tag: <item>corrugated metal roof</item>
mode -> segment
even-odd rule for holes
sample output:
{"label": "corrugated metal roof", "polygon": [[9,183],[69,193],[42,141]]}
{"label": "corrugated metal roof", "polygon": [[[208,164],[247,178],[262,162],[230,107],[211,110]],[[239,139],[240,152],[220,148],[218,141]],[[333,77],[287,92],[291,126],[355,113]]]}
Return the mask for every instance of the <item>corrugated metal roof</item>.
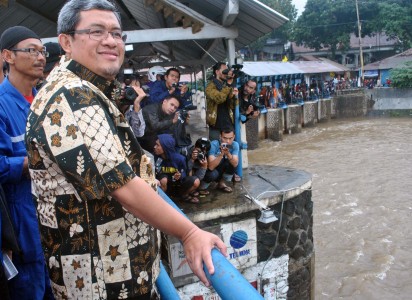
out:
{"label": "corrugated metal roof", "polygon": [[412,61],[412,48],[406,51],[393,56],[364,66],[364,70],[386,70],[394,68],[405,63],[405,62]]}
{"label": "corrugated metal roof", "polygon": [[[214,64],[214,60],[224,60],[227,55],[224,39],[213,40],[197,40],[196,42],[211,54],[212,58],[191,40],[171,42],[142,43],[136,44],[132,53],[128,53],[128,58],[136,64],[144,66],[150,60],[163,55],[173,61],[198,61],[208,67]],[[56,20],[59,11],[66,1],[62,0],[21,0],[17,1],[9,1],[9,7],[0,6],[0,34],[9,27],[19,25],[31,28],[43,38],[56,36]],[[239,35],[235,42],[236,50],[247,45],[286,22],[287,18],[255,0],[239,0],[239,12],[233,23],[238,29]],[[133,30],[176,27],[172,16],[165,17],[162,11],[157,11],[153,5],[146,5],[147,0],[115,0],[121,11],[124,30]],[[157,4],[173,5],[194,13],[194,18],[200,18],[205,22],[221,24],[224,10],[229,1],[225,0],[156,0]]]}
{"label": "corrugated metal roof", "polygon": [[327,73],[331,72],[340,73],[344,72],[348,69],[343,66],[341,67],[335,64],[324,61],[303,61],[281,62],[264,62],[260,61],[258,62],[244,62],[243,65],[242,71],[246,73],[247,75],[255,77],[262,76],[285,75],[292,74],[308,74]]}

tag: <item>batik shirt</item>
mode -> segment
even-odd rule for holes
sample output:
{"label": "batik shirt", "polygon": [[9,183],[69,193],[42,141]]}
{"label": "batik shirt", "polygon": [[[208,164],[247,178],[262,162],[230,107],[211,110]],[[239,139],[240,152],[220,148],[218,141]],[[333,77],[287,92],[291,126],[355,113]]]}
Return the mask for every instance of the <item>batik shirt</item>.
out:
{"label": "batik shirt", "polygon": [[137,176],[143,177],[154,189],[156,185],[150,163],[137,142],[131,129],[111,98],[114,84],[95,74],[78,63],[63,56],[58,67],[53,70],[32,104],[27,123],[26,143],[29,156],[29,165],[32,182],[32,193],[37,205],[38,216],[45,255],[53,290],[57,299],[125,299],[150,292],[159,272],[159,232],[135,217],[124,208],[110,194]]}

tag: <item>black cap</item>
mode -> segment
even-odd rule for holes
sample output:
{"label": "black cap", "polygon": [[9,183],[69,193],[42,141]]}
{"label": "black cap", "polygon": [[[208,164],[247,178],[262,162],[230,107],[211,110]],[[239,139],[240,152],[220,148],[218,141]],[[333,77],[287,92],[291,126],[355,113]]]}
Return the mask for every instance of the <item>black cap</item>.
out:
{"label": "black cap", "polygon": [[15,26],[7,29],[3,32],[0,38],[0,44],[1,50],[13,48],[15,45],[24,40],[32,38],[41,40],[40,39],[40,37],[34,32],[30,29],[27,28],[23,26]]}
{"label": "black cap", "polygon": [[46,65],[44,69],[44,73],[49,73],[53,68],[57,61],[58,62],[60,60],[61,54],[61,49],[59,44],[54,42],[48,42],[50,43],[45,43],[44,45],[46,48],[47,53],[48,51],[48,56],[46,59]]}

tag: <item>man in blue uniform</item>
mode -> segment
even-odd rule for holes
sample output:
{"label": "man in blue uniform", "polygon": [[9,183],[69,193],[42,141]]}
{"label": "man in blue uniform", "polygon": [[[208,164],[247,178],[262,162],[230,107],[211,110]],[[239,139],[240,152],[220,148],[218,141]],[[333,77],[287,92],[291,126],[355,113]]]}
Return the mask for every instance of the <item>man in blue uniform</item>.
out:
{"label": "man in blue uniform", "polygon": [[0,39],[2,57],[9,64],[9,75],[0,86],[0,182],[3,186],[13,225],[18,235],[18,242],[22,250],[22,255],[14,253],[12,259],[18,271],[18,275],[9,281],[10,299],[43,299],[51,295],[50,284],[43,254],[35,208],[31,193],[31,183],[28,168],[28,160],[24,140],[26,128],[26,121],[31,102],[36,94],[35,85],[38,79],[42,77],[47,55],[42,43],[37,35],[29,29],[22,26],[15,26],[4,31]]}

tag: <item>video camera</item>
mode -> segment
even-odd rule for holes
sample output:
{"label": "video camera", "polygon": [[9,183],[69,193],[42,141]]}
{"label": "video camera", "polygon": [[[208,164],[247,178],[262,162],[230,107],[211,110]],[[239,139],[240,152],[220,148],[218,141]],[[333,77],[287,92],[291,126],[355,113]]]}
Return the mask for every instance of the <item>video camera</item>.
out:
{"label": "video camera", "polygon": [[229,68],[222,71],[222,74],[227,75],[228,75],[229,71],[232,71],[233,73],[233,77],[227,78],[229,79],[236,78],[240,77],[244,75],[244,72],[240,70],[243,68],[243,65],[237,64],[235,64],[231,67],[233,68]]}

